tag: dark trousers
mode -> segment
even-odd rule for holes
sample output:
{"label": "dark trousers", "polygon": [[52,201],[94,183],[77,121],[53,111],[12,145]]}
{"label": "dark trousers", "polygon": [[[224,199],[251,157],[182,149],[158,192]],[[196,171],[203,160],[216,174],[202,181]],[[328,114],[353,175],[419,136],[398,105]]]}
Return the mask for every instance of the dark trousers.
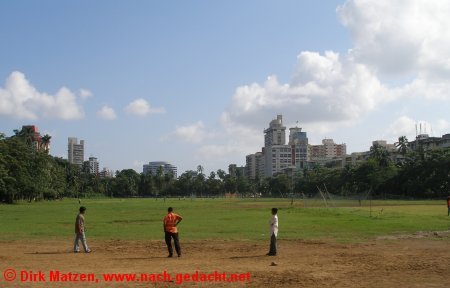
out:
{"label": "dark trousers", "polygon": [[272,255],[276,255],[277,253],[277,243],[276,245],[277,239],[274,233],[272,233],[270,240],[270,247],[269,254]]}
{"label": "dark trousers", "polygon": [[165,241],[168,249],[169,255],[170,256],[174,255],[173,254],[173,250],[171,240],[173,238],[176,251],[178,256],[181,256],[181,249],[180,247],[178,233],[165,232]]}

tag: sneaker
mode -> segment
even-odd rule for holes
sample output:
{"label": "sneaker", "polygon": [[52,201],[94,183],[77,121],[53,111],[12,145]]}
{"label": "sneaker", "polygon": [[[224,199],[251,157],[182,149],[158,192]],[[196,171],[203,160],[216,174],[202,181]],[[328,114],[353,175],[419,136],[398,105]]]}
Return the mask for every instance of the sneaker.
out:
{"label": "sneaker", "polygon": [[169,258],[173,257],[173,255],[168,255],[167,258]]}
{"label": "sneaker", "polygon": [[88,249],[90,250],[85,251],[85,253],[91,253],[92,250]]}

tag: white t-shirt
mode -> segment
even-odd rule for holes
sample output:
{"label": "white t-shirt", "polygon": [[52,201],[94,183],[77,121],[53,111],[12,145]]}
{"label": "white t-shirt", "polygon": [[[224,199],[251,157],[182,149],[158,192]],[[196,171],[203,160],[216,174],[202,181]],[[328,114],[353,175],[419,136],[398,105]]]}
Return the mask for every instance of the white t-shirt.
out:
{"label": "white t-shirt", "polygon": [[277,215],[272,215],[272,216],[269,222],[270,230],[270,235],[274,234],[277,238],[278,230],[278,219]]}

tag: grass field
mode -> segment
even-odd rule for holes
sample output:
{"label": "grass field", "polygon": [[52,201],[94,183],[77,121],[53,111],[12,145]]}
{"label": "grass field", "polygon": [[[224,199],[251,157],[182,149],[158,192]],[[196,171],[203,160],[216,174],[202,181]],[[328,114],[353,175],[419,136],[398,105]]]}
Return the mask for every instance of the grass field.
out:
{"label": "grass field", "polygon": [[[335,201],[332,208],[316,207],[323,204],[296,200],[293,204],[287,199],[167,199],[82,199],[82,205],[87,207],[86,219],[87,223],[87,238],[92,239],[151,240],[162,239],[162,219],[168,207],[173,206],[176,213],[182,215],[184,219],[179,228],[183,241],[209,239],[238,240],[267,240],[268,222],[271,207],[279,207],[280,239],[323,240],[333,240],[339,242],[359,242],[379,236],[413,233],[419,231],[441,231],[450,229],[450,221],[444,201],[372,201],[370,208],[368,201],[363,201],[361,208],[356,201]],[[72,238],[74,231],[74,222],[79,206],[77,199],[66,199],[62,201],[55,201],[31,203],[24,202],[13,205],[0,205],[0,240],[11,240],[53,238]]]}
{"label": "grass field", "polygon": [[[444,201],[363,201],[339,200],[328,203],[334,207],[324,207],[324,201],[309,199],[305,202],[297,200],[292,203],[289,199],[157,199],[82,199],[82,205],[87,207],[87,242],[93,253],[73,253],[74,221],[80,205],[76,199],[57,201],[0,205],[0,286],[25,287],[152,287],[211,287],[334,287],[447,287],[450,282],[449,270],[450,264],[450,218]],[[172,206],[184,218],[179,227],[183,257],[167,258],[167,248],[163,240],[162,221],[168,206]],[[23,273],[38,272],[47,277],[55,270],[65,274],[84,273],[95,275],[96,281],[91,283],[45,282],[21,278]],[[205,283],[189,282],[177,285],[175,278],[193,275],[199,271],[209,275],[214,272],[250,276],[244,283],[223,282]],[[268,223],[271,207],[279,207],[279,228],[277,257],[266,256],[269,244]],[[173,278],[159,282],[143,282],[139,275],[153,275],[167,271]],[[107,281],[102,276],[112,274],[137,276],[136,281]]]}

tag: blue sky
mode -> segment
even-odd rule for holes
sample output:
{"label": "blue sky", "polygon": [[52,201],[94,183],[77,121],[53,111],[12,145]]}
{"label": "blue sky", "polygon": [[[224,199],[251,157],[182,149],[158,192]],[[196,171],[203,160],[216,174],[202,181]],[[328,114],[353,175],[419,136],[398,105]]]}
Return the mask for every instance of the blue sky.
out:
{"label": "blue sky", "polygon": [[132,168],[141,173],[144,162],[164,160],[178,166],[180,173],[202,165],[207,172],[227,168],[230,163],[245,165],[245,155],[259,151],[263,143],[263,130],[277,114],[283,114],[285,124],[288,128],[298,124],[307,132],[310,144],[320,144],[324,137],[332,138],[338,143],[346,143],[348,153],[368,150],[373,140],[385,139],[391,144],[404,134],[411,140],[415,137],[415,125],[422,123],[423,130],[434,137],[450,132],[449,105],[450,47],[450,5],[445,1],[356,1],[98,1],[0,1],[0,131],[9,136],[22,125],[33,124],[52,136],[51,154],[67,158],[67,137],[76,137],[85,140],[85,157],[96,156],[101,166],[114,170]]}

